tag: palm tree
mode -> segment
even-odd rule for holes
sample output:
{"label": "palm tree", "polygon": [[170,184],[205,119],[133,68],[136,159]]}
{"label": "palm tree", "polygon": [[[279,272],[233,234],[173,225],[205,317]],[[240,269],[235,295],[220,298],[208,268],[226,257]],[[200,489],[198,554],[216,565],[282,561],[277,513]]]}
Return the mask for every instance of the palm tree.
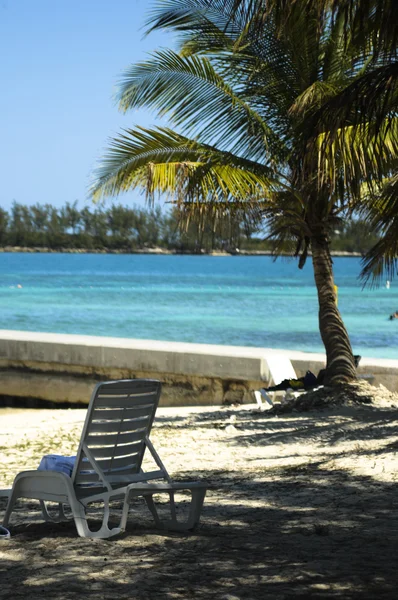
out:
{"label": "palm tree", "polygon": [[[372,41],[372,33],[357,35],[358,26],[345,11],[336,10],[334,1],[286,0],[165,0],[156,4],[150,16],[150,29],[172,28],[180,37],[180,51],[160,50],[147,61],[130,67],[125,73],[119,88],[119,107],[125,111],[144,106],[156,109],[160,116],[166,116],[175,129],[160,127],[152,129],[136,128],[125,131],[113,141],[97,172],[92,191],[94,198],[113,195],[135,188],[144,188],[150,201],[157,192],[169,194],[187,212],[214,214],[222,207],[261,215],[266,221],[277,252],[288,251],[299,258],[299,267],[303,267],[310,249],[319,301],[319,326],[327,357],[327,382],[332,384],[354,380],[356,376],[350,341],[336,303],[329,235],[339,222],[360,206],[373,207],[397,157],[396,95],[390,93],[383,72],[377,102],[373,93],[374,107],[384,101],[385,117],[357,112],[359,88],[363,106],[373,91],[366,86],[366,78],[392,65],[391,55],[378,49]],[[378,215],[384,210],[380,200]]]}

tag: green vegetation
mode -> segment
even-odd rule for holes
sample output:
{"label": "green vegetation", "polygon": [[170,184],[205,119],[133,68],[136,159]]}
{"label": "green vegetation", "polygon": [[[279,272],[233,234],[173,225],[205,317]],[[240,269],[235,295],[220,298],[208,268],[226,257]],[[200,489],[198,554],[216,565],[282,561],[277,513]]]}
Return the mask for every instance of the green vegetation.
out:
{"label": "green vegetation", "polygon": [[264,221],[278,253],[290,252],[302,268],[311,249],[319,303],[319,325],[327,356],[327,383],[349,382],[357,378],[350,341],[336,304],[330,238],[359,210],[372,221],[372,230],[382,232],[382,239],[371,251],[365,264],[365,276],[379,276],[386,265],[393,273],[396,264],[398,220],[397,181],[393,176],[398,155],[397,84],[398,80],[397,33],[390,20],[397,16],[396,3],[388,0],[382,6],[376,0],[337,2],[326,0],[165,0],[153,3],[148,29],[171,29],[178,37],[180,51],[162,50],[154,53],[148,60],[128,68],[119,87],[119,107],[123,112],[145,106],[166,117],[173,128],[127,129],[113,141],[98,170],[92,192],[94,198],[109,197],[134,188],[145,189],[150,201],[157,193],[170,195],[188,221],[198,214],[204,223],[213,221],[219,211],[242,211]]}
{"label": "green vegetation", "polygon": [[[77,203],[66,205],[58,209],[50,205],[37,205],[30,206],[14,203],[10,212],[0,209],[0,247],[18,247],[57,250],[83,249],[89,251],[121,251],[125,252],[157,248],[184,253],[198,253],[216,251],[234,252],[238,249],[250,252],[273,251],[274,243],[266,238],[267,233],[261,230],[261,223],[250,221],[246,213],[234,214],[227,212],[216,220],[204,223],[194,215],[190,222],[179,225],[182,215],[177,207],[164,211],[158,206],[154,209],[148,208],[130,207],[114,204],[109,207],[77,208]],[[377,235],[371,232],[366,221],[359,220],[348,223],[341,231],[334,232],[331,246],[333,250],[344,252],[359,252],[363,254],[377,242]]]}
{"label": "green vegetation", "polygon": [[106,209],[98,207],[78,209],[76,203],[69,203],[58,209],[50,204],[27,206],[13,202],[10,214],[0,208],[0,246],[16,246],[34,248],[64,249],[111,250],[129,250],[161,245],[168,248],[179,243],[179,237],[174,235],[176,228],[175,222],[170,215],[162,213],[159,207],[152,209],[133,208],[114,204]]}
{"label": "green vegetation", "polygon": [[248,222],[244,214],[241,219],[228,213],[221,215],[213,227],[207,225],[203,228],[198,218],[178,227],[181,215],[176,207],[163,212],[159,206],[152,208],[129,207],[114,203],[108,207],[85,207],[79,211],[76,203],[66,205],[58,209],[48,204],[27,206],[14,202],[9,213],[0,208],[0,247],[12,246],[32,248],[104,250],[115,251],[126,251],[143,250],[157,247],[178,252],[209,252],[213,250],[228,250],[244,247],[252,235],[257,232],[256,227]]}

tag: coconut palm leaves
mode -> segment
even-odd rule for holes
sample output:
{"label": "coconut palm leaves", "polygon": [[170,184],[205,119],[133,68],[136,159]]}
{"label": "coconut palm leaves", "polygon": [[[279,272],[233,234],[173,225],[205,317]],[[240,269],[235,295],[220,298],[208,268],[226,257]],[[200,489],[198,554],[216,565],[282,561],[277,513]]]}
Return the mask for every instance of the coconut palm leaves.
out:
{"label": "coconut palm leaves", "polygon": [[[285,193],[307,198],[306,224],[298,235],[296,225],[290,232],[299,241],[306,238],[310,215],[321,214],[324,226],[329,229],[336,205],[352,211],[362,199],[363,181],[370,181],[375,189],[392,175],[397,157],[396,124],[398,63],[383,60],[389,52],[372,42],[376,22],[389,29],[384,13],[373,2],[343,3],[310,0],[268,1],[165,0],[154,4],[150,18],[150,28],[173,28],[181,37],[181,53],[164,50],[155,53],[145,62],[130,67],[123,75],[118,94],[120,110],[126,111],[143,106],[152,108],[177,128],[184,129],[185,137],[169,130],[129,130],[114,141],[98,172],[93,191],[95,196],[114,194],[136,187],[144,188],[150,199],[157,192],[165,192],[180,203],[184,197],[188,202],[205,200],[209,202],[240,201],[245,198],[285,199]],[[359,32],[367,8],[371,12],[366,40]]]}
{"label": "coconut palm leaves", "polygon": [[[395,58],[398,39],[398,32],[396,24],[398,23],[398,5],[395,0],[258,0],[234,0],[228,2],[229,18],[232,19],[235,13],[239,12],[248,16],[254,13],[258,15],[257,33],[261,36],[262,28],[262,22],[272,15],[275,20],[279,32],[283,32],[287,22],[293,17],[296,10],[312,10],[317,16],[320,25],[327,19],[335,21],[342,17],[346,31],[352,36],[355,44],[360,47],[366,47],[370,40],[375,50],[375,56]],[[219,0],[209,0],[208,5],[219,5]]]}
{"label": "coconut palm leaves", "polygon": [[[277,252],[288,249],[303,265],[311,248],[318,295],[321,334],[326,347],[331,380],[348,380],[356,375],[349,340],[335,303],[332,265],[329,249],[329,233],[343,216],[351,215],[360,206],[366,209],[385,238],[365,263],[365,273],[380,274],[382,266],[392,269],[398,251],[394,242],[397,185],[393,177],[398,159],[398,66],[393,53],[396,36],[386,15],[396,13],[392,0],[381,4],[373,0],[163,0],[152,5],[149,29],[170,28],[179,36],[180,51],[159,50],[144,62],[129,68],[122,77],[118,94],[119,108],[125,112],[142,106],[153,109],[176,130],[163,128],[126,130],[113,141],[97,172],[92,194],[97,197],[114,195],[133,188],[143,189],[151,200],[157,192],[166,194],[183,209],[186,219],[215,220],[225,211],[246,211],[251,219],[265,219]],[[377,34],[383,29],[387,41],[381,42]]]}
{"label": "coconut palm leaves", "polygon": [[380,240],[367,254],[363,260],[363,267],[362,276],[365,282],[369,280],[375,282],[382,275],[386,273],[388,278],[391,279],[398,275],[398,266],[397,262],[398,250],[398,174],[396,174],[384,183],[376,196],[372,194],[368,197],[368,201],[364,208],[364,212],[370,220],[372,226],[374,230],[379,232],[381,236]]}
{"label": "coconut palm leaves", "polygon": [[271,195],[274,188],[278,183],[273,174],[273,170],[256,162],[228,153],[220,151],[213,147],[196,142],[165,128],[159,128],[152,130],[138,128],[134,130],[128,130],[111,143],[108,154],[97,173],[97,181],[92,190],[93,198],[98,199],[105,196],[114,196],[123,191],[136,188],[144,189],[149,200],[153,200],[156,192],[168,194],[180,203],[185,201],[198,202],[205,200],[210,202],[236,200],[244,201],[249,198],[258,200]]}
{"label": "coconut palm leaves", "polygon": [[188,134],[195,135],[203,141],[212,141],[219,149],[230,148],[235,152],[247,153],[248,129],[252,140],[251,153],[255,152],[257,160],[266,160],[267,143],[277,143],[272,131],[254,109],[237,94],[223,77],[217,73],[207,58],[198,56],[184,57],[170,50],[153,53],[151,60],[133,66],[125,72],[118,95],[120,109],[125,111],[142,106],[155,108],[160,116],[167,115],[170,122],[177,126],[183,125]]}
{"label": "coconut palm leaves", "polygon": [[317,136],[320,182],[327,181],[338,193],[337,184],[343,173],[344,188],[340,190],[341,194],[340,200],[343,204],[349,194],[356,205],[364,200],[363,195],[363,181],[367,181],[367,186],[375,191],[380,191],[380,182],[389,177],[398,157],[398,118],[387,118],[379,125],[374,122],[366,122],[359,125],[347,126],[333,133],[333,139],[328,132]]}

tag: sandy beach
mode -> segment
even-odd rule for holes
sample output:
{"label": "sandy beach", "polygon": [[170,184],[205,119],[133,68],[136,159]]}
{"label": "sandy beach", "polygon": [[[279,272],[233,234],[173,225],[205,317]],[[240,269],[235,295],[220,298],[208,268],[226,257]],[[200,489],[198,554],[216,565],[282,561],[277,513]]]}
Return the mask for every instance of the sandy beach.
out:
{"label": "sandy beach", "polygon": [[[189,534],[169,533],[156,530],[140,500],[133,506],[127,532],[111,540],[79,539],[73,523],[49,524],[42,522],[35,503],[21,502],[10,523],[11,539],[0,542],[0,576],[3,597],[36,600],[43,598],[73,599],[82,597],[100,599],[189,599],[252,600],[259,599],[286,600],[291,598],[396,599],[398,546],[398,409],[398,397],[390,395],[370,405],[353,405],[276,415],[260,412],[254,406],[160,409],[151,437],[173,478],[205,480],[209,486],[199,530]],[[9,486],[15,473],[22,469],[36,468],[41,456],[47,453],[74,454],[86,410],[26,410],[0,409],[2,458],[0,487]],[[4,512],[5,500],[0,499],[0,516]]]}

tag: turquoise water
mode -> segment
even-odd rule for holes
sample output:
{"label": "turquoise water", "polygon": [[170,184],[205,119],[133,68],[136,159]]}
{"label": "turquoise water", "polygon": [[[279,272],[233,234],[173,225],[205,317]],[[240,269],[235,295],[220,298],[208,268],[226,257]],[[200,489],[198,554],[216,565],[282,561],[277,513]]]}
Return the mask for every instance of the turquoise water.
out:
{"label": "turquoise water", "polygon": [[[8,329],[124,337],[230,345],[269,347],[317,352],[323,349],[318,329],[316,293],[310,260],[303,271],[299,271],[295,262],[284,259],[275,262],[269,257],[234,257],[68,254],[5,254],[0,254],[0,328]],[[377,289],[363,291],[358,280],[360,261],[355,258],[335,258],[336,283],[339,287],[339,307],[350,335],[355,353],[373,357],[398,358],[398,321],[388,321],[388,315],[398,309],[398,281],[392,283],[389,289],[384,285]]]}

